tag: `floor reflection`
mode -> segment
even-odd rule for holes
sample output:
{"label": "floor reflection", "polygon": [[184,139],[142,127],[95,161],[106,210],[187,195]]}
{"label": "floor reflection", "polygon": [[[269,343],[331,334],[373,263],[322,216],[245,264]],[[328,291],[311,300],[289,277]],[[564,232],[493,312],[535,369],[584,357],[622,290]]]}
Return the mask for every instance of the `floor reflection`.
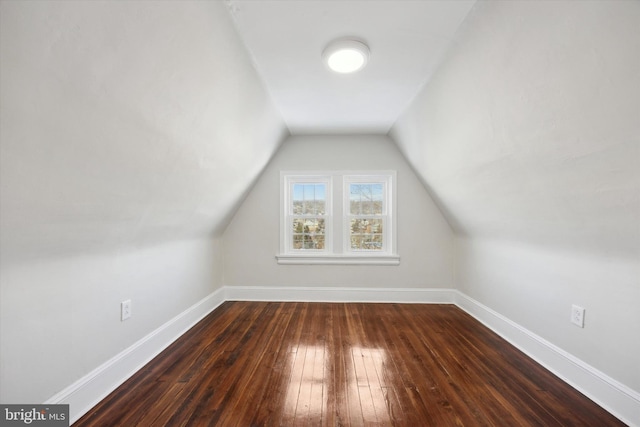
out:
{"label": "floor reflection", "polygon": [[358,388],[358,395],[364,422],[390,423],[387,393],[387,388],[385,384],[385,367],[386,359],[384,350],[379,348],[356,347],[352,347],[351,352],[356,381]]}
{"label": "floor reflection", "polygon": [[335,418],[337,413],[349,414],[350,421],[359,420],[363,422],[390,423],[390,412],[386,371],[386,357],[384,349],[355,346],[346,348],[342,355],[330,355],[323,345],[302,345],[294,352],[289,353],[291,374],[287,389],[283,422],[294,424],[309,422],[316,425]]}

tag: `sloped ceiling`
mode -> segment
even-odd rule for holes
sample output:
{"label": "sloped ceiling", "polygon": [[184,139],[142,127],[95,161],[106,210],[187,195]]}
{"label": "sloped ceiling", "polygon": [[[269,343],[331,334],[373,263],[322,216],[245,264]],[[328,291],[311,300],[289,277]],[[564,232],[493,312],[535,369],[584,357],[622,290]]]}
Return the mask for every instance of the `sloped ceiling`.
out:
{"label": "sloped ceiling", "polygon": [[[216,233],[225,223],[289,130],[294,133],[387,132],[401,114],[391,133],[459,233],[473,236],[542,239],[560,244],[601,246],[633,252],[638,245],[638,75],[638,2],[479,2],[471,11],[474,1],[229,1],[225,3],[192,1],[170,2],[1,2],[0,145],[0,229],[3,260],[118,248]],[[332,38],[356,34],[371,45],[371,64],[358,76],[329,75],[320,62],[320,52]]]}
{"label": "sloped ceiling", "polygon": [[2,261],[127,248],[162,241],[210,235],[219,231],[286,135],[286,129],[256,73],[222,2],[181,1],[177,2],[53,1],[39,2],[1,2],[0,44],[1,55],[0,92],[1,96],[0,211]]}
{"label": "sloped ceiling", "polygon": [[[45,2],[1,2],[0,145],[0,253],[3,262],[99,251],[125,250],[159,242],[212,235],[222,231],[247,191],[288,133],[287,126],[295,132],[387,132],[398,115],[429,77],[474,1],[381,1],[224,2],[212,1],[120,2],[110,1],[73,2],[52,0]],[[372,46],[371,66],[356,79],[329,74],[320,61],[321,48],[332,38],[351,34],[361,36]]]}
{"label": "sloped ceiling", "polygon": [[568,250],[638,258],[640,254],[640,2],[481,2],[463,26],[455,44],[437,73],[395,125],[391,134],[437,199],[458,233],[464,236],[519,241]]}
{"label": "sloped ceiling", "polygon": [[[474,4],[476,0],[382,1],[359,0],[337,1],[313,0],[296,1],[282,0],[227,0],[239,32],[292,134],[361,133],[386,134],[399,115],[434,71],[451,43],[456,31]],[[341,37],[355,37],[367,43],[371,51],[368,67],[354,75],[342,75],[329,72],[321,62],[321,53],[330,42]]]}

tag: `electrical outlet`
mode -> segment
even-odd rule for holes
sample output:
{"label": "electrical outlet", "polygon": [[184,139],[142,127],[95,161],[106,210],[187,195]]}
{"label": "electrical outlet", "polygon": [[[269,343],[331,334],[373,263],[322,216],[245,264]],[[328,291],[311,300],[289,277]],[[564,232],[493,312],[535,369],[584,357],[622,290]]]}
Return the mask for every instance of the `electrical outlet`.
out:
{"label": "electrical outlet", "polygon": [[131,317],[132,309],[132,305],[131,300],[128,300],[121,302],[121,321],[123,321]]}
{"label": "electrical outlet", "polygon": [[576,305],[572,305],[571,312],[571,322],[578,326],[582,328],[584,328],[584,319],[585,309],[582,307]]}

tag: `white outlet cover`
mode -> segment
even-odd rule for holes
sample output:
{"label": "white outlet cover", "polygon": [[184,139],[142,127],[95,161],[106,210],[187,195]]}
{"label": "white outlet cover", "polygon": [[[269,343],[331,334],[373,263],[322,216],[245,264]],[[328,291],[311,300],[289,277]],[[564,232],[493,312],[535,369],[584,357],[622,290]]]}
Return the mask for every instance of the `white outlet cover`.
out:
{"label": "white outlet cover", "polygon": [[131,300],[128,300],[121,302],[121,321],[123,321],[131,317]]}
{"label": "white outlet cover", "polygon": [[582,328],[584,328],[584,317],[585,309],[582,307],[576,305],[572,305],[571,312],[571,319],[570,319],[572,323]]}

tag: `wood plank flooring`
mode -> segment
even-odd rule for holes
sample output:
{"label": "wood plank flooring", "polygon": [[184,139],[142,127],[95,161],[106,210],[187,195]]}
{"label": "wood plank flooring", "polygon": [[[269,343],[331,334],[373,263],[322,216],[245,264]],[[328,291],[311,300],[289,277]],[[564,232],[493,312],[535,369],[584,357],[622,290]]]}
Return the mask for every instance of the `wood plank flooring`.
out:
{"label": "wood plank flooring", "polygon": [[360,426],[368,425],[423,426],[612,426],[624,425],[600,407],[567,385],[454,305],[226,302],[183,336],[78,421],[74,426]]}

